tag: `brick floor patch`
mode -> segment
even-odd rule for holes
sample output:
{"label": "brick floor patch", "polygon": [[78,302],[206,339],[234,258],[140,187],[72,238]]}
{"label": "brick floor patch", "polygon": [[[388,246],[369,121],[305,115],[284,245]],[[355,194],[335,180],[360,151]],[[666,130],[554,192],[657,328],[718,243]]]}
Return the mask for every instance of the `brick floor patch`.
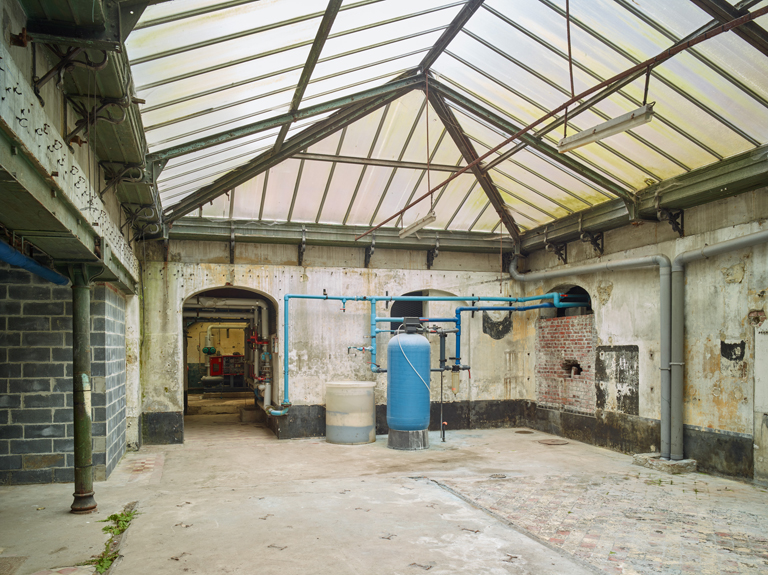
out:
{"label": "brick floor patch", "polygon": [[677,476],[673,479],[643,472],[636,474],[609,474],[599,480],[587,475],[562,475],[542,477],[515,477],[506,479],[466,478],[444,480],[439,483],[542,540],[548,542],[608,573],[636,574],[679,573],[768,573],[768,498],[750,486],[737,483],[733,497],[723,497],[726,492],[719,483],[728,481],[701,475]]}

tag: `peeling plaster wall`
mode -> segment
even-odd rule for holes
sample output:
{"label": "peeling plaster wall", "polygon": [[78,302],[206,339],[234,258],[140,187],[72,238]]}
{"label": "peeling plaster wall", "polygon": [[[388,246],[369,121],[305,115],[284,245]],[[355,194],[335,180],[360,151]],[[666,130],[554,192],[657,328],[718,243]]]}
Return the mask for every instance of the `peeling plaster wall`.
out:
{"label": "peeling plaster wall", "polygon": [[[433,270],[425,270],[425,253],[376,251],[373,268],[353,267],[362,265],[361,250],[308,246],[305,256],[306,267],[296,267],[296,246],[245,244],[236,246],[235,265],[228,264],[228,245],[209,242],[171,241],[167,263],[162,260],[162,250],[157,243],[147,243],[143,265],[144,329],[141,364],[143,414],[183,411],[183,372],[182,307],[185,299],[201,291],[227,285],[254,290],[270,298],[278,309],[278,350],[274,357],[275,379],[273,401],[282,401],[283,296],[288,293],[347,295],[396,295],[427,289],[430,295],[499,295],[498,256],[441,252]],[[370,354],[347,350],[348,346],[370,346],[370,302],[348,302],[343,313],[340,302],[290,300],[290,401],[298,405],[324,405],[324,383],[335,380],[376,380],[376,403],[386,403],[386,376],[370,372]],[[467,313],[463,319],[463,362],[472,365],[472,386],[465,371],[457,394],[452,393],[448,377],[444,386],[444,401],[495,399],[509,396],[524,397],[523,387],[505,391],[502,375],[518,367],[507,368],[507,352],[520,328],[499,341],[482,332],[482,313],[472,318]],[[453,317],[458,303],[429,302],[424,311],[432,317]],[[386,368],[387,333],[379,336],[377,363]],[[432,400],[439,401],[439,376],[432,377]],[[437,336],[432,336],[433,364],[437,367],[439,345]],[[454,336],[448,337],[447,356],[454,356]],[[390,315],[384,303],[377,304],[377,315]]]}

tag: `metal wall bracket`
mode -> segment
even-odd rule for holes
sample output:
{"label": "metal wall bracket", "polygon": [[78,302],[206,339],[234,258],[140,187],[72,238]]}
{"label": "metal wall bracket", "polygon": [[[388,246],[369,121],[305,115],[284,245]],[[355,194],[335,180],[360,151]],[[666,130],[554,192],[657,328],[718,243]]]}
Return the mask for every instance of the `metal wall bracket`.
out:
{"label": "metal wall bracket", "polygon": [[367,268],[370,266],[371,258],[375,251],[375,236],[374,234],[370,245],[365,247],[364,256],[364,267]]}
{"label": "metal wall bracket", "polygon": [[70,279],[71,283],[75,286],[76,282],[82,281],[87,286],[106,271],[108,269],[103,264],[97,263],[71,262],[57,262],[54,266],[58,272]]}
{"label": "metal wall bracket", "polygon": [[602,256],[604,252],[604,237],[603,232],[597,232],[595,233],[587,231],[583,231],[580,236],[581,241],[586,243],[590,243],[594,249],[594,250],[598,252],[599,256]]}
{"label": "metal wall bracket", "polygon": [[302,226],[302,235],[301,242],[298,247],[298,266],[303,266],[305,250],[306,250],[306,228]]}
{"label": "metal wall bracket", "polygon": [[[101,199],[111,189],[124,182],[137,183],[144,182],[145,178],[144,168],[144,164],[132,163],[125,163],[110,161],[103,161],[99,164],[105,171],[105,179],[106,185],[99,193]],[[132,170],[138,171],[138,176],[134,175],[129,175]]]}
{"label": "metal wall bracket", "polygon": [[674,231],[678,233],[680,237],[684,237],[684,210],[672,210],[665,208],[660,208],[656,210],[659,221],[667,221],[671,226]]}
{"label": "metal wall bracket", "polygon": [[[102,50],[103,58],[101,62],[92,62],[83,48],[70,48],[65,52],[53,45],[47,45],[48,49],[60,60],[49,71],[40,78],[36,77],[33,78],[33,86],[34,92],[42,107],[46,105],[40,93],[40,89],[53,78],[56,78],[56,85],[61,85],[62,77],[64,72],[70,72],[76,67],[81,67],[88,70],[97,71],[103,70],[107,66],[109,59],[108,53]],[[82,53],[84,60],[76,60]]]}
{"label": "metal wall bracket", "polygon": [[558,244],[546,243],[545,246],[545,250],[549,252],[554,253],[563,264],[567,264],[567,243]]}

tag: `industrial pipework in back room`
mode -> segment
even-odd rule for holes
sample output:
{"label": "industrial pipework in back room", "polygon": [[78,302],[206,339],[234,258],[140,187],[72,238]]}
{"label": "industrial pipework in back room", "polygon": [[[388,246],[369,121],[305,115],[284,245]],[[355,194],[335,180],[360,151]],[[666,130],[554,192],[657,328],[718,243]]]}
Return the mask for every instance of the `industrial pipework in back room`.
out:
{"label": "industrial pipework in back room", "polygon": [[[382,333],[392,333],[393,329],[377,329],[377,323],[403,322],[406,318],[388,317],[379,317],[376,313],[376,306],[378,302],[410,301],[415,302],[452,302],[471,303],[471,306],[463,305],[456,308],[454,317],[417,318],[422,323],[454,323],[455,329],[449,330],[455,334],[456,349],[453,368],[442,367],[436,371],[466,369],[470,366],[461,365],[460,349],[461,329],[461,314],[465,312],[488,311],[524,311],[534,309],[584,307],[590,305],[588,296],[557,293],[550,293],[541,295],[521,298],[505,297],[463,296],[344,296],[293,294],[286,294],[283,299],[284,303],[283,375],[284,391],[281,410],[265,409],[272,416],[281,416],[286,414],[290,406],[289,389],[290,299],[342,301],[342,311],[345,311],[347,302],[370,302],[371,307],[370,318],[370,336],[371,344],[367,346],[352,346],[348,348],[371,353],[370,364],[372,373],[387,373],[377,363],[377,334]],[[479,307],[474,305],[479,302],[493,302],[507,304],[533,302],[540,302],[531,305],[494,307],[487,306]]]}

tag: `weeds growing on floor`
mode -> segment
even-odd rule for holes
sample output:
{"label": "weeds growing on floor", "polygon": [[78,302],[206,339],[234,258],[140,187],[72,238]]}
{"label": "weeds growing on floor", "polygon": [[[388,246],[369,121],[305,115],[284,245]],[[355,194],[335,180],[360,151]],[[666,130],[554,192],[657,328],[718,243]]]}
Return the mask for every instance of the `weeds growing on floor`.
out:
{"label": "weeds growing on floor", "polygon": [[112,565],[119,555],[117,547],[120,535],[126,531],[132,520],[139,514],[134,508],[135,504],[129,504],[123,512],[110,515],[108,518],[99,522],[111,523],[102,528],[102,532],[110,534],[110,538],[105,544],[104,551],[99,555],[83,563],[85,565],[94,565],[97,572],[101,574],[106,572]]}

